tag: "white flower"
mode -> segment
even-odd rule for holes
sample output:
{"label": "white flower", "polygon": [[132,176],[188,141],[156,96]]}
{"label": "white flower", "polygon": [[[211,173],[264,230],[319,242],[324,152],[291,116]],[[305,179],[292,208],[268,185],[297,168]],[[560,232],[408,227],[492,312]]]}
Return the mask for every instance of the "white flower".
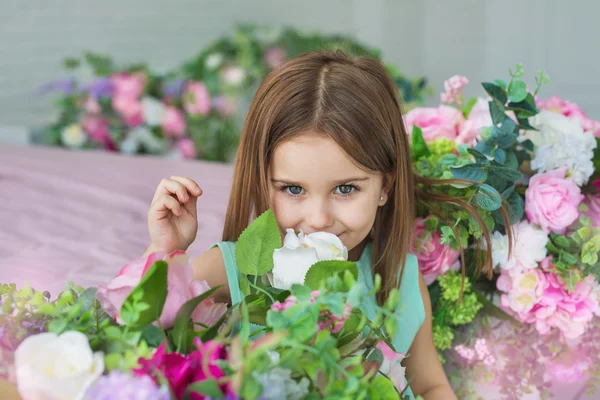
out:
{"label": "white flower", "polygon": [[[492,259],[492,263],[493,267],[506,265],[508,258],[508,238],[506,235],[502,235],[500,232],[496,231],[491,235]],[[482,236],[479,244],[478,248],[482,250],[486,250],[486,241],[484,236]]]}
{"label": "white flower", "polygon": [[205,66],[206,66],[208,70],[213,70],[220,66],[223,61],[223,55],[220,53],[211,53],[205,60]]}
{"label": "white flower", "polygon": [[165,149],[165,142],[155,137],[150,130],[144,127],[137,127],[130,131],[124,141],[120,145],[120,151],[124,153],[131,154],[135,154],[142,145],[145,150],[151,153],[162,153]]}
{"label": "white flower", "polygon": [[299,400],[304,398],[309,392],[309,381],[305,376],[297,383],[291,376],[291,370],[277,367],[263,374],[253,373],[254,378],[261,383],[263,390],[260,397],[265,399],[274,400],[284,399],[291,400]]}
{"label": "white flower", "polygon": [[75,331],[69,331],[59,335],[49,332],[31,336],[27,338],[20,344],[15,353],[15,364],[18,390],[23,398],[34,398],[58,400],[74,400],[81,399],[87,387],[94,383],[104,371],[104,361],[102,352],[92,353],[87,337],[82,333]]}
{"label": "white flower", "polygon": [[302,231],[296,236],[294,229],[286,229],[287,234],[284,239],[283,247],[275,250],[273,255],[274,267],[272,271],[273,277],[273,287],[286,290],[290,289],[293,283],[303,284],[306,274],[312,265],[319,261],[330,260],[347,260],[348,256],[348,251],[341,241],[336,235],[325,232],[316,232],[305,236]]}
{"label": "white flower", "polygon": [[79,124],[71,124],[64,128],[61,133],[61,137],[62,141],[67,147],[74,148],[79,148],[83,146],[87,140],[86,135],[82,128]]}
{"label": "white flower", "polygon": [[153,98],[149,97],[144,97],[141,101],[143,118],[147,125],[152,126],[158,126],[162,125],[164,118],[166,110],[163,103]]}
{"label": "white flower", "polygon": [[548,111],[543,111],[529,119],[530,124],[540,131],[527,131],[524,136],[532,141],[535,147],[535,155],[530,166],[539,172],[546,172],[567,165],[573,181],[580,186],[586,183],[594,171],[593,160],[593,151],[597,145],[592,132],[585,132],[579,120],[569,118],[560,114]]}
{"label": "white flower", "polygon": [[237,66],[230,66],[225,68],[222,72],[222,77],[226,83],[230,86],[239,86],[243,82],[245,75],[245,71],[241,67]]}
{"label": "white flower", "polygon": [[525,220],[520,223],[513,225],[514,241],[514,245],[511,257],[502,268],[509,270],[518,270],[536,268],[541,261],[547,256],[547,250],[546,246],[548,241],[548,236],[542,230],[535,227]]}

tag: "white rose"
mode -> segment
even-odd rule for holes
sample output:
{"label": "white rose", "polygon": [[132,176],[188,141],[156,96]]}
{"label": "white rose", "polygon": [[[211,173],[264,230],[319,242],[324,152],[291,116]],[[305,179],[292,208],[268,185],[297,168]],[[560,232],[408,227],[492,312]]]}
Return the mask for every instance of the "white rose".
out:
{"label": "white rose", "polygon": [[274,267],[272,271],[273,277],[273,287],[285,290],[291,289],[292,284],[303,284],[307,273],[311,266],[319,261],[332,260],[347,260],[348,256],[348,251],[341,241],[336,235],[325,232],[317,232],[305,235],[301,232],[296,236],[294,229],[286,229],[287,234],[284,239],[283,247],[275,250],[273,255]]}
{"label": "white rose", "polygon": [[24,400],[34,398],[38,399],[65,400],[81,399],[87,387],[96,381],[104,371],[103,355],[101,352],[93,353],[89,345],[88,339],[83,333],[75,331],[69,331],[59,335],[49,332],[31,336],[27,338],[20,344],[15,353],[15,365],[18,389]]}
{"label": "white rose", "polygon": [[164,118],[166,110],[162,102],[150,97],[144,97],[141,101],[142,111],[143,117],[145,122],[150,126],[158,126],[162,125]]}

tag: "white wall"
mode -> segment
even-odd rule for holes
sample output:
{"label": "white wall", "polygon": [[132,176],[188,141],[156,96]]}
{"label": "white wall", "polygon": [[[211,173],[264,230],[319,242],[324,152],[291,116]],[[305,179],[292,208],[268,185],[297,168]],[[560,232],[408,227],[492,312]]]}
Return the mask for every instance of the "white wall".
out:
{"label": "white wall", "polygon": [[[290,25],[332,33],[347,33],[383,50],[385,59],[397,65],[408,75],[426,75],[439,92],[445,78],[457,73],[468,76],[473,84],[467,94],[481,93],[479,81],[508,77],[508,69],[521,61],[532,84],[534,72],[543,67],[553,80],[542,95],[557,93],[578,103],[590,116],[600,119],[600,80],[597,73],[600,69],[600,31],[597,25],[600,3],[590,0],[399,0],[306,0],[300,1],[246,0],[0,0],[0,127],[11,127],[10,136],[22,135],[22,127],[39,125],[52,119],[51,99],[35,95],[37,87],[64,75],[60,63],[64,57],[79,55],[86,50],[109,54],[118,62],[145,61],[157,69],[169,68],[195,55],[200,48],[217,37],[229,32],[234,22],[243,21],[279,25]],[[434,104],[438,99],[437,94],[429,102]]]}

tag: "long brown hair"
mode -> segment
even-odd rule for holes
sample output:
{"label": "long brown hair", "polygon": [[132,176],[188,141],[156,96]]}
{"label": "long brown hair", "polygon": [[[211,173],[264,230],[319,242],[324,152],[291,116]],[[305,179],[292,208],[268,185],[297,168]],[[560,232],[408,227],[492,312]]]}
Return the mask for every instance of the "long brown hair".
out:
{"label": "long brown hair", "polygon": [[488,245],[488,256],[481,269],[489,274],[492,270],[491,259],[490,236],[476,210],[463,199],[450,197],[435,189],[435,185],[449,182],[428,180],[415,175],[412,168],[409,140],[405,130],[398,91],[381,61],[367,57],[352,58],[340,51],[316,51],[301,55],[288,61],[269,73],[258,89],[246,118],[235,163],[233,180],[223,234],[223,240],[235,242],[252,219],[269,209],[268,182],[268,168],[274,150],[278,144],[309,131],[319,132],[335,140],[356,163],[367,171],[391,174],[394,178],[387,203],[377,210],[372,238],[373,273],[381,276],[383,285],[377,300],[382,301],[397,284],[396,278],[409,252],[415,217],[415,202],[419,200],[425,203],[446,202],[463,208],[475,217],[483,229]]}

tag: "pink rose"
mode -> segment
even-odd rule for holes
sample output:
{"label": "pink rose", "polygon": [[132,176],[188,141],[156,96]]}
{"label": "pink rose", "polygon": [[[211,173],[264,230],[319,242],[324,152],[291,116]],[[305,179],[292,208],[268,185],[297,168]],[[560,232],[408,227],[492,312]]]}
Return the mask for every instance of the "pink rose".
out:
{"label": "pink rose", "polygon": [[458,109],[448,106],[442,105],[437,108],[416,108],[412,110],[406,115],[405,124],[409,135],[412,134],[412,130],[413,126],[418,126],[422,130],[424,139],[428,142],[441,137],[456,141],[463,128],[464,120],[462,113]]}
{"label": "pink rose", "polygon": [[590,194],[585,196],[584,203],[588,208],[583,214],[592,219],[593,223],[593,226],[600,227],[600,195],[596,194]]}
{"label": "pink rose", "polygon": [[97,143],[104,145],[105,149],[110,150],[114,150],[116,149],[115,145],[110,136],[109,123],[107,119],[98,116],[88,115],[83,120],[82,125],[83,129],[87,132],[91,140]]}
{"label": "pink rose", "polygon": [[176,142],[176,147],[179,152],[184,158],[189,159],[194,159],[197,155],[196,144],[189,138],[185,137],[180,139]]}
{"label": "pink rose", "polygon": [[115,97],[112,101],[112,105],[113,109],[119,113],[123,118],[126,125],[131,127],[140,126],[143,122],[143,118],[142,107],[141,102],[137,99],[126,97]]}
{"label": "pink rose", "polygon": [[565,179],[566,165],[562,168],[544,173],[534,175],[529,182],[529,186],[525,194],[525,211],[529,220],[534,223],[539,225],[546,234],[552,231],[559,234],[563,234],[566,230],[579,216],[578,206],[584,198],[579,187],[572,181]]}
{"label": "pink rose", "polygon": [[180,137],[184,135],[186,127],[186,122],[184,117],[182,113],[176,108],[172,106],[167,106],[162,126],[164,132],[166,136]]}
{"label": "pink rose", "polygon": [[201,82],[189,82],[187,85],[183,95],[183,105],[186,112],[192,115],[207,115],[210,111],[211,105],[211,101],[209,92],[205,85]]}
{"label": "pink rose", "polygon": [[420,269],[424,277],[425,282],[429,285],[437,279],[437,277],[451,269],[455,269],[459,267],[458,261],[460,252],[451,248],[450,245],[441,244],[441,234],[437,231],[431,232],[427,231],[425,225],[426,219],[416,218],[411,245],[411,251],[417,256]]}
{"label": "pink rose", "polygon": [[281,48],[277,47],[275,48],[271,48],[266,51],[264,57],[265,62],[270,68],[274,68],[281,64],[285,60],[286,56],[285,50]]}
{"label": "pink rose", "polygon": [[144,89],[146,82],[146,78],[144,74],[140,72],[136,73],[122,73],[111,76],[111,80],[113,91],[113,98],[124,98],[132,100],[139,99]]}
{"label": "pink rose", "polygon": [[[119,323],[124,323],[119,315],[123,302],[140,281],[143,276],[156,261],[163,260],[168,263],[168,295],[159,320],[166,330],[173,326],[177,312],[184,303],[204,293],[210,289],[205,281],[194,281],[188,258],[184,251],[176,251],[168,255],[163,252],[154,252],[147,257],[138,259],[124,266],[109,284],[98,288],[97,297],[104,310]],[[208,298],[201,303],[194,311],[191,318],[194,322],[209,326],[214,325],[226,311],[226,305],[222,303],[215,303],[214,299]]]}
{"label": "pink rose", "polygon": [[[166,353],[166,343],[161,344],[150,359],[139,358],[138,363],[140,367],[133,370],[134,374],[138,376],[148,376],[152,378],[159,384],[157,377],[161,374],[168,383],[172,391],[177,399],[183,399],[188,386],[194,383],[212,379],[217,380],[224,377],[224,373],[218,364],[218,361],[227,359],[226,348],[220,343],[215,341],[201,342],[199,338],[195,338],[194,343],[197,349],[187,356],[177,353]],[[190,397],[193,400],[201,400],[207,398],[203,395],[192,393]],[[227,392],[226,384],[222,384],[220,390]]]}

